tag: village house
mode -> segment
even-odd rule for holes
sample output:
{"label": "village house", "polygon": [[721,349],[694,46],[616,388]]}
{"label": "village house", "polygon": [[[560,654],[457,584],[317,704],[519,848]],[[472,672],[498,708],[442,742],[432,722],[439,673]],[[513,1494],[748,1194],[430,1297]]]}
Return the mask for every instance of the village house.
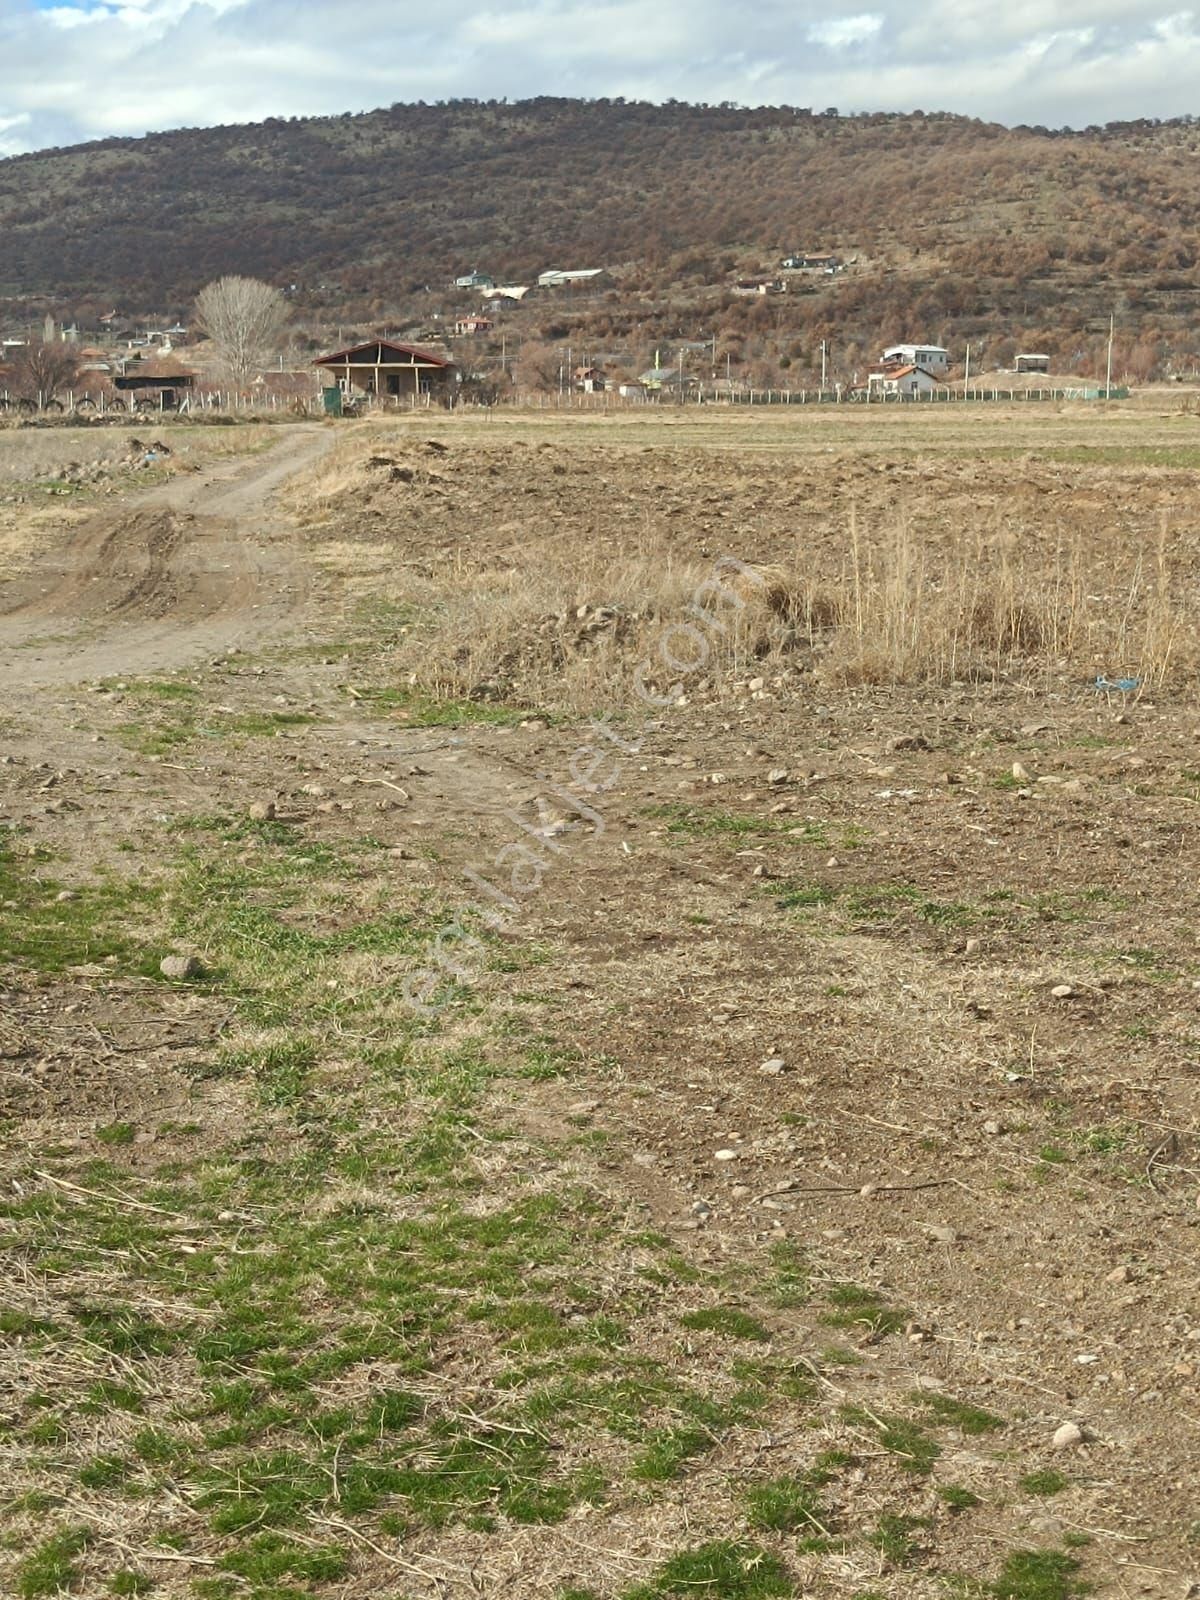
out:
{"label": "village house", "polygon": [[378,338],[315,359],[313,364],[346,394],[357,393],[385,399],[407,399],[426,394],[444,398],[452,393],[458,372],[451,357],[420,347]]}
{"label": "village house", "polygon": [[927,345],[901,344],[883,350],[882,365],[915,366],[936,377],[945,377],[949,370],[950,362],[948,349]]}
{"label": "village house", "polygon": [[454,288],[461,290],[489,291],[495,288],[495,281],[490,275],[475,270],[456,278],[454,282]]}
{"label": "village house", "polygon": [[783,282],[777,279],[750,278],[737,280],[732,287],[732,292],[741,295],[767,295],[785,292],[786,286]]}
{"label": "village house", "polygon": [[833,254],[795,253],[784,258],[781,265],[784,270],[821,272],[832,274],[840,270],[842,265],[841,258]]}
{"label": "village house", "polygon": [[606,388],[606,380],[602,371],[594,366],[575,367],[572,376],[573,387],[576,391],[589,393],[596,392],[603,392]]}
{"label": "village house", "polygon": [[1014,373],[1048,373],[1050,369],[1050,358],[1048,354],[1040,353],[1018,353],[1014,359]]}
{"label": "village house", "polygon": [[472,336],[485,334],[493,330],[494,324],[492,320],[479,314],[474,314],[461,317],[454,323],[454,333],[459,336]]}
{"label": "village house", "polygon": [[570,287],[577,284],[590,283],[604,274],[604,268],[595,269],[572,269],[568,270],[552,269],[542,272],[537,279],[539,288],[553,288]]}
{"label": "village house", "polygon": [[647,370],[640,375],[640,382],[646,390],[653,394],[669,393],[677,397],[697,387],[697,378],[686,372],[681,373],[677,366],[672,367],[655,367]]}
{"label": "village house", "polygon": [[918,398],[931,393],[938,388],[940,379],[918,364],[885,363],[869,371],[866,391],[868,400],[877,397]]}

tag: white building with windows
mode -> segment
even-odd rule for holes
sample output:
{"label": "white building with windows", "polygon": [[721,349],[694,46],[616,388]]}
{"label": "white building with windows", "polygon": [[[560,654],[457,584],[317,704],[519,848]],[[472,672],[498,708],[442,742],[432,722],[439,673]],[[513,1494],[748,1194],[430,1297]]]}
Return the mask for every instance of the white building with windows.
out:
{"label": "white building with windows", "polygon": [[949,370],[950,358],[948,350],[942,347],[904,344],[888,348],[883,353],[883,364],[916,366],[937,377],[944,377]]}

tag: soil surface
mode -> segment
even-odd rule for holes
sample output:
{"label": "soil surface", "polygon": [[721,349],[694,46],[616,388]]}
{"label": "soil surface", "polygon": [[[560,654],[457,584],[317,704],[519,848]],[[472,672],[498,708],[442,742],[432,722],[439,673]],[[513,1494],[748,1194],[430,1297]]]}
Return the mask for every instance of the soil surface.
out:
{"label": "soil surface", "polygon": [[[743,1538],[724,1498],[731,1482],[804,1459],[813,1439],[858,1451],[837,1507],[848,1532],[905,1506],[909,1560],[879,1540],[819,1552],[761,1532],[803,1596],[943,1596],[951,1579],[993,1584],[1012,1549],[1053,1550],[1101,1595],[1183,1600],[1200,1586],[1200,1276],[1198,722],[1189,691],[1101,691],[1076,672],[1029,681],[843,685],[755,668],[668,705],[591,720],[546,704],[478,702],[459,720],[389,693],[415,660],[404,609],[408,568],[435,584],[443,562],[495,567],[522,537],[579,537],[576,514],[619,549],[635,543],[703,561],[728,548],[761,563],[832,538],[829,509],[850,497],[868,523],[895,506],[932,520],[935,547],[971,505],[987,505],[1055,554],[1040,507],[1081,528],[1112,513],[1108,537],[1153,541],[1165,505],[1186,544],[1200,497],[1186,468],[1037,457],[1018,468],[986,454],[994,434],[842,437],[766,435],[600,434],[440,425],[432,464],[419,422],[356,435],[350,511],[303,509],[337,435],[322,425],[284,429],[266,453],[222,461],[82,514],[54,538],[42,520],[0,591],[0,818],[64,895],[92,893],[116,872],[142,879],[155,954],[197,945],[160,929],[155,891],[194,817],[270,815],[313,852],[348,850],[368,832],[381,853],[361,891],[478,918],[495,909],[499,948],[538,954],[518,978],[464,955],[463,988],[485,1006],[520,999],[569,1067],[499,1095],[520,1154],[493,1181],[538,1185],[550,1148],[572,1139],[572,1180],[591,1186],[615,1232],[652,1231],[695,1273],[734,1274],[794,1244],[821,1282],[864,1285],[897,1319],[835,1335],[808,1303],[769,1312],[776,1338],[852,1346],[846,1365],[821,1365],[818,1417],[737,1430],[663,1488],[581,1506],[560,1526],[467,1527],[354,1540],[352,1575],[312,1594],[626,1594],[684,1538]],[[103,951],[50,972],[0,950],[0,1092],[6,1184],[38,1188],[28,1157],[87,1189],[83,1163],[104,1154],[137,1185],[258,1118],[242,1081],[203,1073],[229,1032],[235,1002],[220,986],[149,984]],[[1003,1424],[942,1434],[939,1473],[981,1504],[958,1512],[881,1449],[873,1424],[918,1393],[952,1396]],[[68,1509],[145,1552],[149,1535],[125,1536],[75,1485]],[[135,679],[184,684],[189,724]],[[161,1565],[157,1591],[191,1595],[198,1574]],[[1052,1600],[1079,1593],[1060,1572],[1060,1587],[971,1591]],[[683,1370],[709,1347],[653,1335]],[[95,1130],[128,1123],[133,1143],[104,1151]],[[791,510],[770,491],[790,472]],[[222,1555],[197,1533],[198,1561]]]}

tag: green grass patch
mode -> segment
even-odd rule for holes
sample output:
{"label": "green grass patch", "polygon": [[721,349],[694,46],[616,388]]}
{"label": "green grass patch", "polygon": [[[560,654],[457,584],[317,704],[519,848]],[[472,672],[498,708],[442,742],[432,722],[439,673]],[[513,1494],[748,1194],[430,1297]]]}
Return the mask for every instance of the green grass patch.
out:
{"label": "green grass patch", "polygon": [[754,1530],[789,1533],[804,1529],[826,1537],[828,1530],[821,1512],[820,1491],[823,1481],[818,1473],[816,1482],[808,1476],[779,1478],[752,1487],[745,1492],[746,1519]]}
{"label": "green grass patch", "polygon": [[885,1514],[880,1520],[876,1528],[868,1537],[868,1542],[878,1549],[883,1559],[893,1566],[902,1567],[911,1565],[919,1556],[921,1549],[919,1534],[929,1529],[930,1525],[929,1519],[907,1515]]}
{"label": "green grass patch", "polygon": [[529,707],[516,706],[489,699],[464,699],[460,697],[441,697],[429,691],[413,687],[385,687],[356,690],[355,703],[357,708],[374,711],[409,725],[426,727],[493,726],[513,726],[536,715],[549,723],[552,719],[549,713]]}
{"label": "green grass patch", "polygon": [[43,872],[36,857],[17,855],[11,843],[0,837],[0,966],[10,963],[47,974],[59,973],[70,967],[105,962],[121,973],[156,976],[158,964],[143,941],[129,932],[129,926],[156,922],[162,891],[143,882],[107,877],[94,884],[68,888]]}
{"label": "green grass patch", "polygon": [[101,1126],[95,1129],[94,1136],[100,1143],[111,1146],[128,1146],[134,1142],[135,1130],[132,1124],[125,1122],[118,1122]]}
{"label": "green grass patch", "polygon": [[715,1306],[697,1310],[686,1314],[680,1318],[682,1325],[696,1331],[712,1332],[731,1338],[764,1342],[769,1342],[773,1336],[761,1322],[744,1311],[731,1306]]}
{"label": "green grass patch", "polygon": [[681,1552],[669,1559],[648,1582],[626,1590],[621,1600],[655,1600],[667,1596],[707,1596],[714,1600],[765,1600],[794,1594],[794,1586],[786,1570],[776,1557],[751,1544],[720,1540]]}
{"label": "green grass patch", "polygon": [[987,1593],[996,1600],[1074,1600],[1090,1593],[1093,1586],[1079,1578],[1080,1564],[1078,1558],[1056,1550],[1022,1550],[1009,1554],[998,1578],[987,1586]]}
{"label": "green grass patch", "polygon": [[165,755],[194,742],[279,736],[287,731],[317,723],[320,719],[311,713],[255,711],[206,717],[196,714],[191,697],[177,697],[165,700],[160,717],[152,722],[127,722],[116,727],[115,738],[126,748],[143,755]]}
{"label": "green grass patch", "polygon": [[841,1408],[842,1419],[854,1425],[869,1431],[883,1448],[897,1456],[905,1470],[919,1476],[928,1476],[941,1452],[940,1446],[917,1422],[900,1416],[874,1415],[859,1406],[848,1405]]}
{"label": "green grass patch", "polygon": [[975,927],[983,921],[984,913],[978,908],[965,903],[939,900],[913,886],[901,884],[837,886],[802,880],[782,880],[765,886],[779,909],[805,912],[834,907],[848,926],[886,927],[902,923],[922,923],[939,928],[958,930]]}
{"label": "green grass patch", "polygon": [[1002,1429],[1005,1425],[1003,1419],[983,1409],[939,1393],[919,1391],[912,1396],[913,1401],[926,1409],[940,1422],[956,1427],[969,1436],[977,1436]]}
{"label": "green grass patch", "polygon": [[822,1313],[820,1321],[830,1327],[857,1331],[872,1343],[901,1331],[911,1318],[911,1312],[905,1309],[889,1306],[878,1292],[852,1283],[844,1283],[832,1287],[826,1293],[829,1309]]}
{"label": "green grass patch", "polygon": [[72,1589],[79,1580],[77,1559],[86,1549],[91,1537],[88,1529],[81,1527],[63,1529],[39,1545],[21,1562],[17,1570],[17,1591],[22,1600],[39,1600],[43,1597],[56,1595]]}
{"label": "green grass patch", "polygon": [[1019,1480],[1021,1489],[1027,1494],[1041,1498],[1052,1497],[1064,1491],[1069,1485],[1069,1480],[1060,1472],[1054,1469],[1042,1469],[1027,1474]]}

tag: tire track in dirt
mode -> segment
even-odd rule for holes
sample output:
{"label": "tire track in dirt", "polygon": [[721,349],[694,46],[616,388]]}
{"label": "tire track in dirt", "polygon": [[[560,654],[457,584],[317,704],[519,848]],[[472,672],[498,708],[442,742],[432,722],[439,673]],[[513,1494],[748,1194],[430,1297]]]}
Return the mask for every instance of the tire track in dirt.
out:
{"label": "tire track in dirt", "polygon": [[300,606],[307,588],[307,572],[286,540],[290,525],[273,506],[273,495],[284,482],[316,462],[333,441],[323,429],[295,428],[263,457],[221,465],[194,477],[178,478],[125,506],[90,519],[21,578],[0,588],[0,679],[14,688],[59,685],[96,677],[159,671],[258,641],[281,628]]}

